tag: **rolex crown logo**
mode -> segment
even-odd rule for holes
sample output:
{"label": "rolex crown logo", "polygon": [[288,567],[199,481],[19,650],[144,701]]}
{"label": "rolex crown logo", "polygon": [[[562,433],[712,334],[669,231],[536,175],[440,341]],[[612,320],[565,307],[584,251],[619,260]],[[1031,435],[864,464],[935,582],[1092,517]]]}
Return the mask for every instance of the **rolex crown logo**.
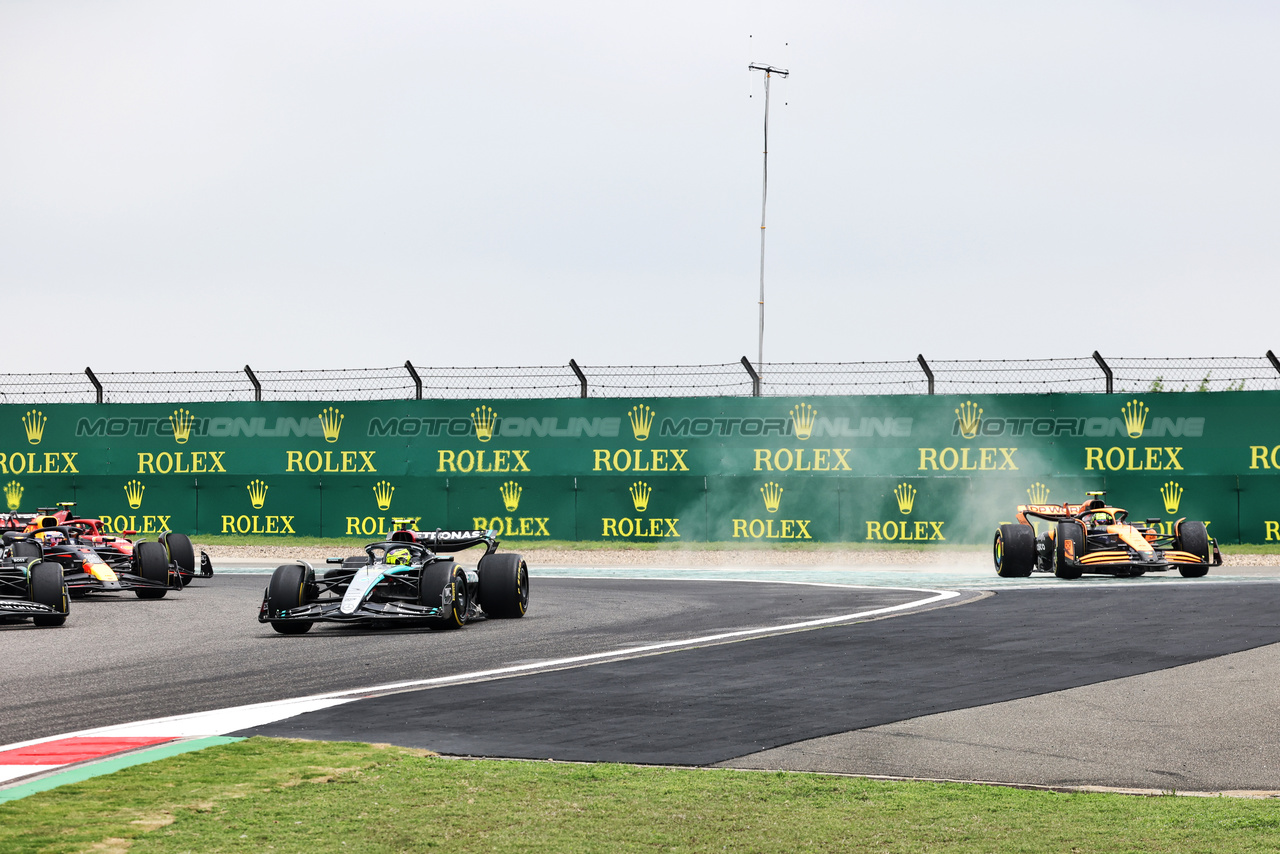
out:
{"label": "rolex crown logo", "polygon": [[482,405],[474,410],[471,417],[475,427],[477,439],[481,442],[487,442],[492,438],[496,419],[496,413],[492,408]]}
{"label": "rolex crown logo", "polygon": [[4,488],[7,507],[11,511],[15,511],[19,508],[24,489],[20,483],[16,481],[10,481]]}
{"label": "rolex crown logo", "polygon": [[636,441],[645,441],[648,437],[655,413],[649,406],[641,404],[632,408],[628,414]]}
{"label": "rolex crown logo", "polygon": [[1141,401],[1134,399],[1122,407],[1127,432],[1129,437],[1135,439],[1141,437],[1144,431],[1146,421],[1150,410]]}
{"label": "rolex crown logo", "polygon": [[642,482],[633,483],[629,490],[633,501],[633,506],[637,512],[645,512],[652,492],[651,488],[646,483]]}
{"label": "rolex crown logo", "polygon": [[766,510],[770,513],[774,513],[778,511],[782,494],[784,490],[781,486],[774,482],[767,482],[760,490],[765,504]]}
{"label": "rolex crown logo", "polygon": [[138,509],[142,503],[145,485],[136,479],[128,481],[124,486],[124,490],[131,509]]}
{"label": "rolex crown logo", "polygon": [[797,438],[801,440],[806,440],[810,437],[816,418],[816,410],[811,406],[803,402],[789,410]]}
{"label": "rolex crown logo", "polygon": [[327,407],[320,413],[319,417],[326,442],[333,443],[338,440],[344,417],[340,411],[334,407]]}
{"label": "rolex crown logo", "polygon": [[373,488],[374,494],[379,510],[386,511],[389,509],[395,489],[396,488],[387,481],[383,480],[376,483]]}
{"label": "rolex crown logo", "polygon": [[253,509],[261,509],[264,504],[268,486],[265,482],[259,479],[256,479],[248,483],[247,488]]}
{"label": "rolex crown logo", "polygon": [[905,483],[901,483],[893,490],[900,513],[908,516],[912,511],[917,491],[911,484]]}
{"label": "rolex crown logo", "polygon": [[1032,484],[1026,491],[1030,503],[1035,504],[1043,504],[1048,501],[1050,490],[1047,486],[1038,482]]}
{"label": "rolex crown logo", "polygon": [[513,512],[517,511],[522,492],[522,489],[517,482],[511,481],[506,481],[499,489],[505,508],[507,512]]}
{"label": "rolex crown logo", "polygon": [[961,437],[968,439],[976,437],[980,428],[983,409],[970,401],[966,401],[955,411],[958,421]]}
{"label": "rolex crown logo", "polygon": [[185,444],[189,439],[194,421],[194,418],[188,410],[179,407],[169,418],[172,428],[175,442],[179,444]]}
{"label": "rolex crown logo", "polygon": [[38,445],[42,438],[47,419],[41,412],[32,409],[21,418],[23,424],[28,442],[33,445]]}
{"label": "rolex crown logo", "polygon": [[1173,515],[1177,513],[1183,493],[1183,489],[1177,482],[1167,482],[1160,490],[1165,510],[1168,514]]}

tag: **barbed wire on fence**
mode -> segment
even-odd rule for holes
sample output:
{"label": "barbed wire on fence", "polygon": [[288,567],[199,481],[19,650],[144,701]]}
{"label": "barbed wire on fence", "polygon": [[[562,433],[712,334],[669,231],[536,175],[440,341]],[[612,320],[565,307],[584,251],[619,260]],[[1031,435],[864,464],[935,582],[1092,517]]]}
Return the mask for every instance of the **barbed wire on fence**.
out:
{"label": "barbed wire on fence", "polygon": [[897,394],[1082,393],[1150,393],[1184,391],[1280,390],[1280,360],[1269,350],[1264,356],[1143,358],[1093,356],[1076,358],[1009,360],[927,360],[921,355],[914,361],[770,363],[755,367],[745,357],[737,362],[698,365],[646,366],[569,365],[497,367],[436,367],[411,364],[391,367],[318,370],[254,370],[247,366],[239,371],[57,373],[0,375],[0,403],[29,404],[68,403],[172,403],[258,400],[265,401],[613,397],[668,397],[761,396],[796,397]]}

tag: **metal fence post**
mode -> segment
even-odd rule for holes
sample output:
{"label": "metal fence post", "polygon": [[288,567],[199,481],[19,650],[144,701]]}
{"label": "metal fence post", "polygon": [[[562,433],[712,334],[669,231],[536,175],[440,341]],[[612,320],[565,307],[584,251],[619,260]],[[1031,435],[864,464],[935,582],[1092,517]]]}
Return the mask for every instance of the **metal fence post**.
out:
{"label": "metal fence post", "polygon": [[103,387],[89,366],[85,368],[85,373],[95,388],[96,392],[96,403],[100,404],[103,403]]}
{"label": "metal fence post", "polygon": [[1106,393],[1110,394],[1113,393],[1113,372],[1102,357],[1096,349],[1091,356],[1103,371],[1106,379]]}
{"label": "metal fence post", "polygon": [[569,365],[579,380],[581,389],[580,393],[580,397],[584,399],[588,397],[588,385],[587,378],[574,359],[569,359]]}
{"label": "metal fence post", "polygon": [[1274,368],[1280,373],[1280,361],[1272,350],[1267,350],[1266,355]]}
{"label": "metal fence post", "polygon": [[934,375],[922,354],[918,354],[917,359],[927,378],[928,388],[927,394],[932,395],[935,393],[935,384]]}
{"label": "metal fence post", "polygon": [[740,362],[744,367],[752,379],[752,388],[753,386],[752,396],[757,397],[761,397],[761,382],[760,377],[748,358],[743,356]]}
{"label": "metal fence post", "polygon": [[415,386],[415,400],[422,400],[422,381],[411,361],[407,360],[404,365],[414,382]]}
{"label": "metal fence post", "polygon": [[255,401],[260,402],[262,398],[261,399],[262,388],[260,383],[251,369],[249,365],[245,364],[244,371],[253,385],[255,390]]}

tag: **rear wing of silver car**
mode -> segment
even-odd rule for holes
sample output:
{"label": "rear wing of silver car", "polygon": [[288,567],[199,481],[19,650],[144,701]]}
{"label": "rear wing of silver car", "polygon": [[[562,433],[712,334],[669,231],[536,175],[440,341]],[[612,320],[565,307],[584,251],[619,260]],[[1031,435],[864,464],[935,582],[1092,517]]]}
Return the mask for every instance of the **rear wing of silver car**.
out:
{"label": "rear wing of silver car", "polygon": [[423,531],[403,529],[394,532],[390,538],[390,542],[415,542],[437,553],[446,552],[457,552],[482,544],[486,546],[486,555],[496,551],[498,544],[496,537],[497,532],[493,530],[445,530]]}

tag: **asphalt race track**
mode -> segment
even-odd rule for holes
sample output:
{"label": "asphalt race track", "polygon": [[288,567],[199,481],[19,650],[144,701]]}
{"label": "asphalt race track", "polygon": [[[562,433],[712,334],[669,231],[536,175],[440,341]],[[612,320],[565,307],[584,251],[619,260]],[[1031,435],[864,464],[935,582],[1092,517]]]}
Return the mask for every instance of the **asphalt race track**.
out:
{"label": "asphalt race track", "polygon": [[0,719],[3,723],[0,743],[10,743],[104,725],[422,678],[429,678],[705,635],[727,629],[780,625],[916,601],[927,594],[886,589],[847,589],[801,585],[662,581],[533,579],[530,612],[523,619],[485,621],[453,632],[321,626],[302,636],[281,636],[256,619],[267,576],[219,575],[157,601],[142,601],[131,595],[110,595],[74,601],[68,623],[60,629],[34,629],[29,622],[0,625]]}
{"label": "asphalt race track", "polygon": [[[942,606],[870,620],[707,643],[509,677],[387,692],[236,733],[396,743],[458,755],[806,770],[1057,785],[1190,790],[1280,790],[1280,583],[1259,579],[1197,582],[1051,583],[1039,588],[972,590]],[[776,626],[918,601],[920,591],[724,581],[535,578],[531,613],[521,621],[490,621],[455,632],[318,627],[302,637],[280,637],[254,620],[265,576],[221,576],[159,603],[134,600],[76,602],[71,629],[0,628],[1,713],[7,742],[119,722],[481,670],[705,636],[733,629]]]}
{"label": "asphalt race track", "polygon": [[1140,588],[1012,591],[960,606],[852,625],[824,628],[522,677],[388,695],[304,715],[243,733],[336,740],[390,742],[453,754],[694,765],[711,764],[796,742],[954,710],[988,705],[1171,668],[1280,641],[1280,595],[1258,596],[1259,587],[1186,585],[1154,591]]}

